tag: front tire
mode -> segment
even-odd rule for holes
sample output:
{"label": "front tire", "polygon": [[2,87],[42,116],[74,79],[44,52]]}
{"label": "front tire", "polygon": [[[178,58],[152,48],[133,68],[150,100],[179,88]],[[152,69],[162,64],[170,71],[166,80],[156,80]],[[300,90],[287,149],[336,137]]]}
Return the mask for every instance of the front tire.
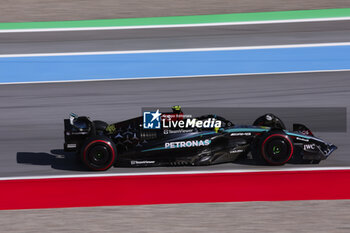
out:
{"label": "front tire", "polygon": [[100,136],[96,136],[87,139],[81,149],[81,159],[83,163],[89,170],[96,171],[104,171],[110,168],[114,164],[116,157],[116,147],[113,141],[106,137]]}
{"label": "front tire", "polygon": [[259,152],[259,156],[263,161],[269,165],[273,165],[277,166],[279,165],[283,165],[289,161],[292,158],[293,152],[294,147],[292,142],[288,136],[282,133],[271,133],[266,135],[266,136],[262,138],[258,146],[260,150]]}

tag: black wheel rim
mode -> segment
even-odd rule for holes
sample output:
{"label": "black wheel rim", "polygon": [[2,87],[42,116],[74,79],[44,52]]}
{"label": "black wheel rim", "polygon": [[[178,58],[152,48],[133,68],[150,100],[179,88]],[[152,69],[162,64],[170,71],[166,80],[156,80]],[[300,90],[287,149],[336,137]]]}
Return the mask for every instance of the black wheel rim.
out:
{"label": "black wheel rim", "polygon": [[103,144],[99,144],[95,145],[90,148],[89,149],[87,153],[87,158],[90,165],[91,166],[95,168],[105,168],[110,162],[112,156],[111,153],[110,149],[105,145]]}
{"label": "black wheel rim", "polygon": [[268,161],[269,162],[275,164],[282,164],[289,160],[291,153],[291,149],[290,144],[288,140],[284,138],[279,137],[277,138],[272,138],[266,142],[264,149],[264,153],[265,157]]}

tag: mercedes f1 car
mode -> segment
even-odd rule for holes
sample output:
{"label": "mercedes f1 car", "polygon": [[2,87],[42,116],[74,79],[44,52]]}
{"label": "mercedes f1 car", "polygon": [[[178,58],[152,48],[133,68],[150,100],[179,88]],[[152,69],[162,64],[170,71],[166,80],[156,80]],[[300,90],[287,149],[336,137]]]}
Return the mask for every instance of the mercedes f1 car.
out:
{"label": "mercedes f1 car", "polygon": [[[221,123],[219,128],[213,125],[206,128],[189,127],[184,129],[176,126],[172,130],[162,127],[155,129],[147,129],[144,124],[143,116],[112,124],[101,121],[91,121],[88,117],[71,114],[70,118],[64,120],[65,151],[74,151],[86,167],[91,170],[98,171],[106,170],[113,166],[129,166],[133,167],[148,166],[165,166],[208,165],[246,160],[252,161],[257,164],[274,165],[283,165],[288,162],[317,164],[328,157],[337,147],[317,137],[305,126],[301,124],[293,124],[293,131],[288,131],[281,119],[272,114],[266,114],[256,119],[252,125],[236,125],[222,117],[214,115],[207,115],[196,118],[195,120],[214,120]],[[167,121],[181,121],[183,113],[177,105],[170,114],[158,114],[166,117]],[[171,114],[176,115],[172,119],[167,118]]]}

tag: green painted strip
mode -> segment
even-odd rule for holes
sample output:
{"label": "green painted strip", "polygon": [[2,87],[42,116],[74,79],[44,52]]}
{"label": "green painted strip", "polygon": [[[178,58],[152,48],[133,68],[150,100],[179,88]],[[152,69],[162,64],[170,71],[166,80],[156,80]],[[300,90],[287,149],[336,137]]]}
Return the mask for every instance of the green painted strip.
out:
{"label": "green painted strip", "polygon": [[0,23],[0,30],[19,29],[33,29],[56,28],[67,28],[90,27],[105,27],[128,26],[164,25],[187,24],[215,23],[256,21],[279,20],[305,19],[318,18],[350,17],[350,8],[343,8],[339,9],[330,9],[312,10],[290,11],[261,12],[253,13],[242,13],[228,14],[206,15],[184,16],[164,17],[142,18],[110,19],[92,20],[72,21],[33,22]]}

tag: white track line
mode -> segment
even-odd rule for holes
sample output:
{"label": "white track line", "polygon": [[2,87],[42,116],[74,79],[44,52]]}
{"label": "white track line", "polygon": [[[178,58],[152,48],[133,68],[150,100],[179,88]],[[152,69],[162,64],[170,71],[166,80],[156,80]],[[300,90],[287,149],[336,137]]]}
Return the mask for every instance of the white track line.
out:
{"label": "white track line", "polygon": [[282,20],[277,20],[255,21],[233,22],[211,23],[182,24],[157,25],[132,26],[123,26],[101,27],[88,27],[66,28],[53,28],[31,29],[0,29],[0,33],[13,33],[34,32],[54,32],[71,31],[75,31],[110,30],[119,30],[142,29],[146,29],[169,28],[174,28],[197,27],[205,27],[224,26],[247,25],[272,24],[293,23],[316,22],[335,21],[339,21],[350,20],[350,17],[334,17],[332,18],[320,18],[304,19]]}
{"label": "white track line", "polygon": [[126,54],[130,54],[153,53],[165,53],[188,52],[195,52],[218,51],[225,51],[248,50],[274,49],[299,48],[320,47],[343,46],[350,46],[350,42],[336,42],[332,43],[321,43],[299,44],[275,45],[251,46],[244,46],[226,47],[204,48],[198,48],[176,49],[169,49],[147,50],[143,50],[109,51],[82,52],[76,52],[54,53],[42,53],[20,54],[6,54],[0,55],[0,58],[5,58],[28,57],[40,57],[63,56],[73,56],[96,55],[105,55]]}
{"label": "white track line", "polygon": [[125,81],[142,80],[165,79],[185,78],[216,77],[221,77],[223,78],[227,76],[229,77],[240,76],[247,76],[262,75],[293,74],[313,73],[317,73],[330,72],[328,73],[337,72],[349,72],[350,70],[350,69],[340,69],[338,70],[324,70],[302,71],[298,71],[278,72],[256,73],[246,73],[240,74],[242,73],[232,74],[224,74],[204,75],[200,75],[178,76],[167,76],[151,77],[147,77],[125,78],[119,78],[101,79],[79,80],[71,80],[49,81],[39,81],[23,82],[1,83],[0,81],[0,85],[10,85],[33,84],[51,84],[60,83],[89,82],[112,81]]}
{"label": "white track line", "polygon": [[44,179],[49,179],[70,178],[89,178],[112,177],[137,176],[143,176],[166,175],[185,175],[208,174],[222,174],[220,173],[229,174],[242,173],[246,173],[269,172],[267,173],[276,172],[290,172],[325,171],[329,171],[350,170],[350,167],[308,167],[306,168],[289,168],[267,169],[239,169],[207,171],[185,171],[163,172],[125,173],[91,174],[69,175],[63,175],[41,176],[33,176],[11,177],[1,177],[0,181],[13,180],[21,180]]}

